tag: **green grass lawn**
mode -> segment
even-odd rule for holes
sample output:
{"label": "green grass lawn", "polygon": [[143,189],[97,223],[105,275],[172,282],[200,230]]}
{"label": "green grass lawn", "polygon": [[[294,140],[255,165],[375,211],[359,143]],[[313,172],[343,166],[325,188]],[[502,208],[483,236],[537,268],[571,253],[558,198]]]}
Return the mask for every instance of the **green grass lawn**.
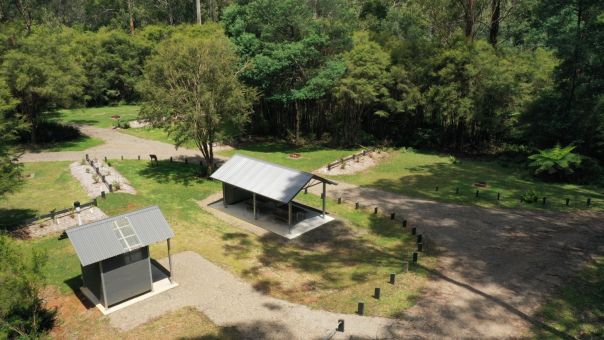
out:
{"label": "green grass lawn", "polygon": [[[580,276],[566,285],[545,305],[541,308],[538,314],[540,320],[548,326],[573,338],[582,339],[604,339],[604,257],[598,257],[584,269]],[[559,339],[561,335],[545,327],[533,329],[537,339]]]}
{"label": "green grass lawn", "polygon": [[[132,128],[120,130],[120,132],[142,138],[147,139],[154,140],[170,144],[175,144],[174,139],[169,136],[167,132],[160,128],[146,127],[140,128]],[[182,147],[193,149],[198,149],[194,142],[186,142]]]}
{"label": "green grass lawn", "polygon": [[[419,267],[406,274],[400,275],[396,286],[386,284],[390,272],[401,272],[403,260],[409,260],[416,243],[408,231],[401,230],[399,223],[329,201],[328,210],[342,219],[319,228],[293,241],[288,241],[276,235],[270,234],[261,237],[230,225],[200,208],[196,202],[221,189],[220,183],[196,177],[198,167],[181,163],[160,162],[159,166],[149,167],[148,162],[132,160],[111,162],[139,191],[138,195],[111,194],[99,203],[100,208],[110,215],[154,204],[158,204],[177,234],[173,241],[175,252],[191,250],[244,278],[257,289],[277,297],[319,308],[349,313],[355,312],[357,301],[365,301],[367,315],[395,316],[413,304],[427,278],[425,271]],[[25,243],[32,246],[46,249],[50,254],[47,270],[50,283],[59,287],[61,292],[70,294],[79,281],[79,264],[69,241],[50,237]],[[152,246],[152,256],[159,259],[167,255],[164,243]],[[320,207],[318,197],[300,194],[299,200]],[[384,291],[382,300],[372,300],[373,288],[382,286]],[[422,259],[422,265],[433,266],[436,258],[428,256]]]}
{"label": "green grass lawn", "polygon": [[42,163],[25,163],[24,167],[25,183],[22,189],[16,193],[7,195],[2,199],[0,199],[0,226],[5,227],[10,227],[23,220],[34,217],[39,214],[45,214],[49,212],[53,209],[59,210],[65,208],[72,207],[74,201],[78,201],[85,202],[89,200],[84,190],[76,180],[71,176],[69,168],[69,162],[46,162]]}
{"label": "green grass lawn", "polygon": [[31,152],[49,152],[72,151],[81,151],[100,145],[104,144],[104,140],[97,138],[84,135],[76,140],[65,141],[49,145],[44,145],[33,149],[29,148]]}
{"label": "green grass lawn", "polygon": [[94,108],[65,109],[58,112],[59,114],[56,119],[66,123],[70,123],[84,125],[90,125],[103,128],[107,128],[112,127],[116,121],[110,117],[116,115],[120,115],[120,122],[136,120],[141,106],[135,105],[121,105],[119,106],[110,106]]}
{"label": "green grass lawn", "polygon": [[[236,153],[239,153],[268,161],[305,171],[313,171],[338,159],[352,154],[359,151],[358,149],[352,148],[333,149],[318,145],[314,146],[295,147],[282,142],[264,142],[241,147],[234,150],[227,150],[219,152],[218,155],[229,157]],[[295,159],[288,157],[291,153],[300,153],[302,157]]]}
{"label": "green grass lawn", "polygon": [[[592,198],[592,209],[604,209],[604,188],[566,184],[546,183],[533,178],[527,169],[521,169],[514,166],[505,167],[493,161],[463,160],[453,163],[448,156],[398,150],[393,150],[390,157],[383,160],[375,167],[352,175],[332,176],[333,179],[364,186],[371,187],[415,197],[427,198],[442,201],[477,205],[488,207],[509,207],[543,208],[555,210],[566,210],[565,199],[570,198],[570,209],[585,209],[587,198]],[[520,202],[521,195],[529,190],[534,190],[540,198],[547,197],[546,206],[542,205],[542,201],[529,204]],[[481,188],[473,186],[478,182],[486,182],[489,187]],[[497,193],[501,194],[501,200],[497,202]],[[474,196],[479,189],[479,197]],[[458,187],[460,194],[455,194]]]}

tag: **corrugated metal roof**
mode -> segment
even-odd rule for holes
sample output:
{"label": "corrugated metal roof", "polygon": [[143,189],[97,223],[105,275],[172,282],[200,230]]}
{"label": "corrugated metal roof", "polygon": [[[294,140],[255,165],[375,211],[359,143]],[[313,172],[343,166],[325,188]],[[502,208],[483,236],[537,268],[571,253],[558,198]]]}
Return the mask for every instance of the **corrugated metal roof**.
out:
{"label": "corrugated metal roof", "polygon": [[138,236],[142,247],[174,237],[174,233],[157,205],[145,208],[80,226],[75,227],[65,230],[76,251],[82,265],[84,266],[101,261],[108,258],[128,252],[121,244],[113,229],[115,220],[122,217],[127,217],[130,221],[134,230]]}
{"label": "corrugated metal roof", "polygon": [[[280,202],[287,203],[292,200],[295,196],[312,178],[323,179],[310,173],[300,171],[239,154],[237,154],[232,157],[210,176],[212,178],[220,181],[263,196]],[[323,180],[329,183],[330,181]]]}

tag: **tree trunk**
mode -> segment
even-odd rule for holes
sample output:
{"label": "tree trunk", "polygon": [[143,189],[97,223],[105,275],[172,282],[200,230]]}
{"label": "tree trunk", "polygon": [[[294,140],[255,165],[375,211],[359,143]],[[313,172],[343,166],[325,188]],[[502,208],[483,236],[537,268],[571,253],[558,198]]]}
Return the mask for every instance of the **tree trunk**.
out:
{"label": "tree trunk", "polygon": [[463,7],[465,9],[464,13],[465,29],[465,36],[468,40],[473,41],[474,34],[475,18],[474,11],[475,13],[475,1],[477,0],[467,0],[467,5]]}
{"label": "tree trunk", "polygon": [[128,4],[129,22],[129,26],[130,34],[133,35],[135,29],[134,24],[133,5],[133,1],[135,0],[128,0],[127,6]]}
{"label": "tree trunk", "polygon": [[492,0],[491,5],[491,20],[489,34],[489,41],[491,45],[496,46],[499,30],[500,20],[501,4],[501,0]]}
{"label": "tree trunk", "polygon": [[295,143],[298,144],[300,140],[300,129],[301,113],[299,107],[297,99],[295,102],[294,100],[295,116]]}
{"label": "tree trunk", "polygon": [[202,24],[201,11],[201,5],[200,0],[196,0],[196,8],[197,22],[200,26]]}

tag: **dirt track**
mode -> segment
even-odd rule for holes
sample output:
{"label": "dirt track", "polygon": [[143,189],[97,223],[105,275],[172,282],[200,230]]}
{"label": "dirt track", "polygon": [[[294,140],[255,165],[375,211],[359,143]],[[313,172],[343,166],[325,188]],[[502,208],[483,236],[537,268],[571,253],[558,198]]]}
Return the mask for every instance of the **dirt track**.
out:
{"label": "dirt track", "polygon": [[137,159],[140,155],[142,160],[149,160],[149,154],[153,154],[157,155],[159,159],[180,158],[186,157],[190,159],[195,158],[199,159],[201,155],[200,150],[195,150],[183,148],[176,149],[173,145],[157,141],[145,139],[121,133],[117,130],[87,126],[79,126],[80,129],[83,134],[101,139],[106,143],[83,151],[45,152],[31,152],[24,154],[19,161],[26,162],[57,161],[78,161],[84,158],[85,154],[101,159],[104,157],[111,159],[119,159],[123,156],[126,159]]}
{"label": "dirt track", "polygon": [[[539,323],[532,316],[548,294],[579,269],[595,254],[604,254],[604,215],[594,213],[563,214],[538,211],[492,209],[443,203],[411,198],[371,188],[363,188],[348,184],[328,187],[328,195],[333,198],[342,197],[347,205],[358,201],[363,205],[371,208],[377,206],[386,213],[395,212],[409,220],[409,227],[418,227],[418,232],[436,243],[440,252],[439,266],[418,304],[401,316],[411,322],[409,331],[425,337],[435,338],[444,337],[500,338],[525,336],[532,324]],[[312,188],[313,193],[320,194],[317,188]]]}

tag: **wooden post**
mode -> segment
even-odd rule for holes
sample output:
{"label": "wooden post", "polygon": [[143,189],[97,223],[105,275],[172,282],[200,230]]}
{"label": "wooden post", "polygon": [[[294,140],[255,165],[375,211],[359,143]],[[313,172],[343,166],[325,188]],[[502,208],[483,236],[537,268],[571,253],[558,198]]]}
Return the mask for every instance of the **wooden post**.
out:
{"label": "wooden post", "polygon": [[222,182],[223,199],[223,205],[226,209],[227,207],[226,197],[226,193],[225,189],[226,187],[224,182]]}
{"label": "wooden post", "polygon": [[257,203],[256,197],[256,193],[253,193],[253,211],[254,219],[257,219],[257,206],[256,201]]}
{"label": "wooden post", "polygon": [[169,262],[169,279],[172,284],[173,282],[173,268],[172,264],[171,247],[170,238],[168,238],[167,241],[168,258]]}
{"label": "wooden post", "polygon": [[381,295],[381,288],[375,288],[374,293],[374,298],[375,298],[379,300]]}
{"label": "wooden post", "polygon": [[338,202],[337,200],[338,204],[341,204],[342,200],[342,197],[338,197]]}
{"label": "wooden post", "polygon": [[392,220],[396,219],[395,218],[395,213],[391,213],[390,218]]}
{"label": "wooden post", "polygon": [[359,209],[359,202],[356,202],[355,205],[355,209]]}
{"label": "wooden post", "polygon": [[322,194],[322,217],[325,218],[326,206],[326,184],[324,181],[322,184],[323,193]]}
{"label": "wooden post", "polygon": [[363,315],[364,313],[364,302],[358,302],[357,314],[359,315]]}
{"label": "wooden post", "polygon": [[374,214],[377,214],[378,212],[378,207],[375,207],[374,210]]}
{"label": "wooden post", "polygon": [[396,274],[394,273],[390,273],[389,282],[391,284],[395,284],[395,280]]}

